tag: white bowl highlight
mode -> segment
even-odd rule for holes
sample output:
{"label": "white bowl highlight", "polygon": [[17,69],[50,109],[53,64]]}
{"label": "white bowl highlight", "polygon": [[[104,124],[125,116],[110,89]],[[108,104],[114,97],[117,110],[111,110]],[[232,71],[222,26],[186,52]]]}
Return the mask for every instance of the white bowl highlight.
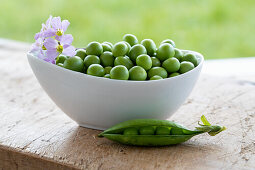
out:
{"label": "white bowl highlight", "polygon": [[203,63],[204,59],[202,55],[196,52],[182,50],[185,52],[191,52],[197,55],[200,61],[199,65],[192,70],[184,74],[174,77],[161,80],[145,81],[132,81],[116,80],[92,76],[86,74],[75,72],[41,60],[29,53],[27,55],[29,63],[36,77],[43,88],[60,109],[81,126],[95,129],[104,130],[118,123],[132,119],[144,118],[167,119],[182,105],[192,90],[199,76]]}

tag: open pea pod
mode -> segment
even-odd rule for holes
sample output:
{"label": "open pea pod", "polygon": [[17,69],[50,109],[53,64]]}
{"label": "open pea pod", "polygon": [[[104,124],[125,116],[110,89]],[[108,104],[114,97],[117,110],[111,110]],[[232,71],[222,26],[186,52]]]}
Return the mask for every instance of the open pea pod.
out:
{"label": "open pea pod", "polygon": [[178,144],[186,141],[193,137],[193,136],[207,132],[209,135],[214,136],[227,128],[216,125],[211,125],[207,120],[203,114],[201,120],[203,124],[198,123],[199,127],[194,130],[190,130],[185,127],[174,122],[169,121],[165,120],[147,119],[138,119],[126,121],[116,125],[106,130],[98,135],[100,137],[106,137],[107,139],[128,145],[147,146],[162,146]]}

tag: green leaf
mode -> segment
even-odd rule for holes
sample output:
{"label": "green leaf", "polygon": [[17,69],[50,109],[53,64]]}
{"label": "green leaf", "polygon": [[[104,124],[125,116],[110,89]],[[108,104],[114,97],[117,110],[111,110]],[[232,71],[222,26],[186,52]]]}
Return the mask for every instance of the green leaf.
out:
{"label": "green leaf", "polygon": [[203,125],[211,126],[211,125],[208,121],[204,115],[201,116],[201,121],[205,124]]}
{"label": "green leaf", "polygon": [[214,136],[223,131],[227,129],[224,125],[219,131],[213,132],[209,132],[207,133],[211,136]]}

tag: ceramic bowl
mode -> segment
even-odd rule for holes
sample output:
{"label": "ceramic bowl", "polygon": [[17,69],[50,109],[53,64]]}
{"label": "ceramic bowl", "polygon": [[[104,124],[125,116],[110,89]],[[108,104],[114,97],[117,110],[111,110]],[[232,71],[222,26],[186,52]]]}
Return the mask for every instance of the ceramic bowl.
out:
{"label": "ceramic bowl", "polygon": [[132,119],[144,118],[167,119],[183,104],[191,92],[199,76],[203,63],[203,56],[197,52],[182,50],[185,52],[192,52],[199,58],[199,65],[192,70],[184,74],[174,77],[161,80],[147,81],[132,81],[116,80],[92,76],[86,74],[75,72],[41,60],[29,53],[27,55],[29,63],[36,77],[44,90],[60,109],[81,126],[95,129],[104,130],[118,123]]}

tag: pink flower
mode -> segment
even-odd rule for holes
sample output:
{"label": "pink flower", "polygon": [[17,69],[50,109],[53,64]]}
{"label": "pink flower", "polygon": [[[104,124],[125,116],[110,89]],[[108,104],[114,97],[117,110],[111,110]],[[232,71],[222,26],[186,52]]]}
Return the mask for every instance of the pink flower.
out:
{"label": "pink flower", "polygon": [[52,28],[51,27],[52,17],[50,14],[50,16],[46,22],[46,24],[43,23],[42,26],[41,31],[38,33],[36,33],[34,38],[35,38],[36,41],[39,37],[40,38],[45,39],[43,38],[47,37],[46,33],[48,29]]}
{"label": "pink flower", "polygon": [[71,44],[73,40],[73,39],[72,35],[68,34],[66,35],[62,35],[59,42],[58,40],[51,38],[47,38],[44,43],[44,45],[47,50],[46,49],[46,54],[47,58],[51,61],[54,61],[56,57],[60,54],[66,55],[71,57],[75,55],[75,49]]}
{"label": "pink flower", "polygon": [[42,50],[43,45],[43,41],[42,38],[38,38],[35,43],[32,44],[30,52],[33,53],[35,53],[36,54],[38,58],[43,59],[44,59],[45,56],[44,55],[43,48]]}
{"label": "pink flower", "polygon": [[70,23],[66,20],[61,21],[61,17],[54,17],[50,16],[44,25],[44,22],[42,25],[41,31],[34,36],[35,40],[36,40],[34,44],[32,44],[31,50],[30,52],[37,56],[39,58],[44,60],[45,61],[55,64],[55,58],[56,58],[61,54],[63,54],[71,57],[75,55],[75,48],[71,45],[73,40],[73,39],[72,35],[68,34],[66,35],[64,34],[68,27]]}
{"label": "pink flower", "polygon": [[60,41],[62,35],[64,35],[64,33],[67,29],[70,24],[71,23],[67,20],[63,20],[61,23],[61,18],[59,17],[54,17],[53,19],[52,17],[51,24],[51,28],[49,28],[45,31],[44,36],[46,37],[50,37],[55,36],[56,39]]}

